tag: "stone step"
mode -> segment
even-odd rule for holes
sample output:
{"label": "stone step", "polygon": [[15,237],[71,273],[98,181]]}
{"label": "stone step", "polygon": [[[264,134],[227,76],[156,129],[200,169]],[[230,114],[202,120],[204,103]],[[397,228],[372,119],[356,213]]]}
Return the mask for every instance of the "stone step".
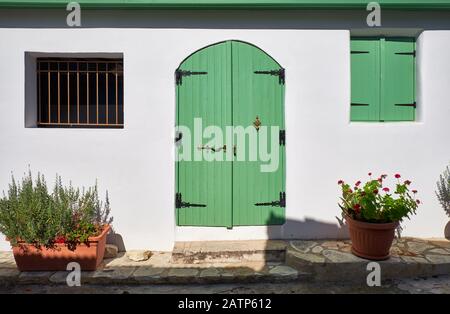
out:
{"label": "stone step", "polygon": [[[310,280],[309,274],[301,273],[290,267],[283,265],[272,265],[257,270],[246,267],[231,267],[223,268],[219,267],[197,268],[193,267],[175,268],[145,266],[137,267],[125,267],[107,268],[100,270],[87,272],[85,271],[81,272],[81,284],[100,285],[132,285],[155,284],[194,284],[227,283],[288,282],[298,280]],[[66,279],[69,273],[64,271],[52,272],[20,272],[11,269],[8,273],[0,273],[0,282],[4,284],[15,285],[26,285],[33,284],[48,285],[53,284],[66,285]]]}
{"label": "stone step", "polygon": [[284,262],[287,244],[287,241],[275,240],[256,240],[252,241],[209,241],[187,242],[176,242],[172,254],[171,264],[192,264],[215,263],[231,263],[254,262]]}
{"label": "stone step", "polygon": [[[286,251],[286,265],[305,273],[310,273],[314,281],[344,281],[365,284],[369,274],[373,269],[367,270],[368,265],[371,261],[354,256],[350,251],[351,245],[350,241],[290,241]],[[450,241],[428,240],[409,238],[403,238],[394,241],[391,251],[391,258],[385,261],[379,261],[381,280],[384,282],[392,279],[426,277],[450,274]]]}

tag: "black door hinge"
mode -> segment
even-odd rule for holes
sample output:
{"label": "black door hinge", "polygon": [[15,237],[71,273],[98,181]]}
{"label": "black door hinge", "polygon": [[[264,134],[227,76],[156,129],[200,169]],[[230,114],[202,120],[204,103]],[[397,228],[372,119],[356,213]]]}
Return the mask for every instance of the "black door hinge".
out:
{"label": "black door hinge", "polygon": [[351,54],[367,54],[370,52],[368,51],[351,51]]}
{"label": "black door hinge", "polygon": [[285,130],[280,130],[279,133],[279,144],[284,146],[286,145],[286,141],[285,134],[286,134]]}
{"label": "black door hinge", "polygon": [[182,79],[184,76],[199,75],[204,75],[209,74],[205,71],[189,71],[177,69],[175,72],[175,77],[176,85],[182,85]]}
{"label": "black door hinge", "polygon": [[415,101],[414,103],[408,104],[395,104],[395,106],[407,107],[411,107],[416,108],[417,106]]}
{"label": "black door hinge", "polygon": [[180,193],[176,193],[175,202],[176,208],[196,207],[206,207],[206,205],[204,204],[197,204],[193,203],[185,202],[182,201],[182,194]]}
{"label": "black door hinge", "polygon": [[277,76],[279,77],[279,84],[285,84],[285,70],[286,69],[282,68],[278,70],[260,71],[254,71],[255,74],[264,74],[268,75]]}
{"label": "black door hinge", "polygon": [[410,55],[414,57],[416,57],[416,52],[415,50],[412,52],[397,52],[394,54],[399,55]]}
{"label": "black door hinge", "polygon": [[279,200],[275,201],[259,203],[256,203],[253,205],[258,206],[263,206],[282,207],[286,207],[286,193],[284,192],[280,192],[279,196]]}

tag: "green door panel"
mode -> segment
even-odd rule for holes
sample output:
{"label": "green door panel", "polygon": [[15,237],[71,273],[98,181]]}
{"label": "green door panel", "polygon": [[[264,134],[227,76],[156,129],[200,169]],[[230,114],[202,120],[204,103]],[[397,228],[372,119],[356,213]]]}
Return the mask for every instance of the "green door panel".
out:
{"label": "green door panel", "polygon": [[[189,127],[194,138],[194,118],[201,118],[203,127],[214,125],[224,128],[232,123],[231,88],[231,42],[224,42],[201,50],[193,54],[180,65],[179,69],[186,71],[208,72],[206,75],[194,75],[182,77],[182,83],[177,85],[177,125]],[[232,161],[206,161],[202,158],[202,161],[178,161],[176,169],[177,192],[182,194],[182,201],[197,204],[203,204],[207,207],[191,207],[177,208],[177,224],[181,226],[231,226],[232,194]],[[192,157],[198,150],[198,145],[188,145]],[[225,154],[221,152],[201,151],[205,154]],[[201,144],[207,144],[205,138]],[[181,141],[188,139],[183,137]]]}
{"label": "green door panel", "polygon": [[[261,123],[261,127],[265,126],[270,127],[275,125],[279,129],[284,129],[284,84],[280,82],[279,77],[275,75],[261,74],[255,74],[255,71],[262,71],[281,70],[280,65],[260,49],[242,42],[232,42],[232,48],[233,69],[232,73],[233,105],[233,125],[245,127],[257,138],[264,135],[262,129],[258,132],[253,125],[257,115]],[[237,154],[244,150],[247,155],[244,162],[236,157],[233,166],[233,225],[259,225],[280,224],[284,223],[284,207],[272,206],[255,206],[256,203],[275,201],[279,199],[280,192],[284,191],[284,146],[279,146],[279,134],[273,144],[269,128],[267,134],[269,150],[274,144],[279,151],[278,157],[279,161],[276,171],[270,172],[261,172],[261,164],[268,164],[260,160],[260,153],[256,154],[256,160],[250,161],[249,134],[246,138],[245,143],[239,142],[235,137],[235,142]]]}
{"label": "green door panel", "polygon": [[[182,201],[195,204],[193,206],[177,208],[177,226],[229,226],[280,224],[284,223],[285,211],[283,206],[255,206],[255,204],[279,200],[281,192],[285,192],[285,148],[279,144],[279,130],[284,128],[284,84],[277,75],[263,74],[256,74],[255,71],[270,71],[282,69],[279,64],[259,48],[243,42],[227,41],[201,49],[190,56],[180,65],[179,70],[185,71],[208,73],[197,75],[189,75],[181,78],[181,84],[177,84],[177,125],[194,129],[194,118],[201,118],[203,128],[214,125],[222,129],[225,136],[227,127],[251,127],[257,140],[264,135],[269,136],[268,150],[275,144],[278,154],[272,158],[276,164],[273,172],[261,172],[261,165],[267,165],[269,161],[260,159],[260,153],[256,154],[256,160],[250,160],[248,136],[243,142],[234,136],[227,147],[227,151],[231,158],[226,160],[224,151],[216,152],[204,151],[203,154],[223,154],[223,161],[178,161],[176,167],[176,192],[181,193]],[[253,125],[257,115],[263,126],[273,126],[277,127],[274,139],[270,137],[270,130],[257,132]],[[234,144],[236,148],[236,156],[245,151],[247,155],[244,162],[232,154]],[[198,150],[198,146],[195,144],[188,146],[192,156]],[[204,139],[202,144],[220,147],[225,143],[212,144]],[[177,149],[186,149],[182,144]]]}
{"label": "green door panel", "polygon": [[413,39],[387,39],[381,39],[382,59],[381,58],[382,78],[381,82],[383,91],[382,94],[380,119],[386,121],[415,121],[415,107],[411,105],[415,104],[415,58],[414,54],[415,48],[415,44]]}
{"label": "green door panel", "polygon": [[379,40],[363,39],[355,39],[351,41],[351,121],[380,121],[379,105],[380,99],[380,65]]}

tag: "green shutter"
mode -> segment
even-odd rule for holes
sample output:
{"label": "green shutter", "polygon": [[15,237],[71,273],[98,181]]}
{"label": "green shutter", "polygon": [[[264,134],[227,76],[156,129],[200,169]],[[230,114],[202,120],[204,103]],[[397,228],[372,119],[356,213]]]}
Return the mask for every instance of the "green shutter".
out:
{"label": "green shutter", "polygon": [[379,40],[356,39],[351,41],[351,121],[380,121],[379,105],[380,101],[380,71]]}
{"label": "green shutter", "polygon": [[381,39],[382,55],[382,98],[380,112],[380,119],[386,121],[413,121],[415,118],[415,42],[411,39]]}

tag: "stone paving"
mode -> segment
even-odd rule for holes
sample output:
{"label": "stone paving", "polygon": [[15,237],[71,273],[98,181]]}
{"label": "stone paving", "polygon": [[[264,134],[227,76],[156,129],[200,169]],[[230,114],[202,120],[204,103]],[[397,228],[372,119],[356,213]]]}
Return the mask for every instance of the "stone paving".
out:
{"label": "stone paving", "polygon": [[[309,273],[317,280],[340,281],[365,281],[368,273],[367,266],[370,261],[357,257],[351,253],[351,243],[348,239],[344,241],[291,241],[286,253],[286,264],[292,267]],[[382,278],[386,279],[440,275],[450,274],[450,241],[445,240],[433,239],[402,238],[394,240],[391,250],[391,257],[387,260],[378,262],[381,268],[381,272]]]}
{"label": "stone paving", "polygon": [[[186,249],[187,245],[180,246],[192,256],[202,251],[204,259],[187,262],[181,258],[182,262],[174,260],[171,252],[153,252],[147,261],[134,261],[121,252],[116,258],[106,259],[98,271],[82,272],[82,284],[95,285],[197,284],[271,282],[300,282],[351,281],[361,284],[365,281],[368,272],[366,268],[368,261],[351,255],[349,241],[278,241],[267,245],[278,254],[264,256],[264,246],[255,246],[255,253],[258,258],[252,255],[251,246],[244,244],[234,247],[243,254],[232,253],[235,259],[229,259],[230,250],[226,250],[227,255],[210,243],[211,248],[196,244]],[[389,260],[380,262],[383,280],[401,277],[409,277],[432,276],[442,274],[450,274],[450,242],[445,240],[428,240],[406,238],[395,241],[392,250],[392,256]],[[0,252],[0,285],[65,285],[67,272],[19,272],[16,268],[14,260],[11,252]],[[286,260],[272,260],[273,256],[280,257],[281,247]]]}

